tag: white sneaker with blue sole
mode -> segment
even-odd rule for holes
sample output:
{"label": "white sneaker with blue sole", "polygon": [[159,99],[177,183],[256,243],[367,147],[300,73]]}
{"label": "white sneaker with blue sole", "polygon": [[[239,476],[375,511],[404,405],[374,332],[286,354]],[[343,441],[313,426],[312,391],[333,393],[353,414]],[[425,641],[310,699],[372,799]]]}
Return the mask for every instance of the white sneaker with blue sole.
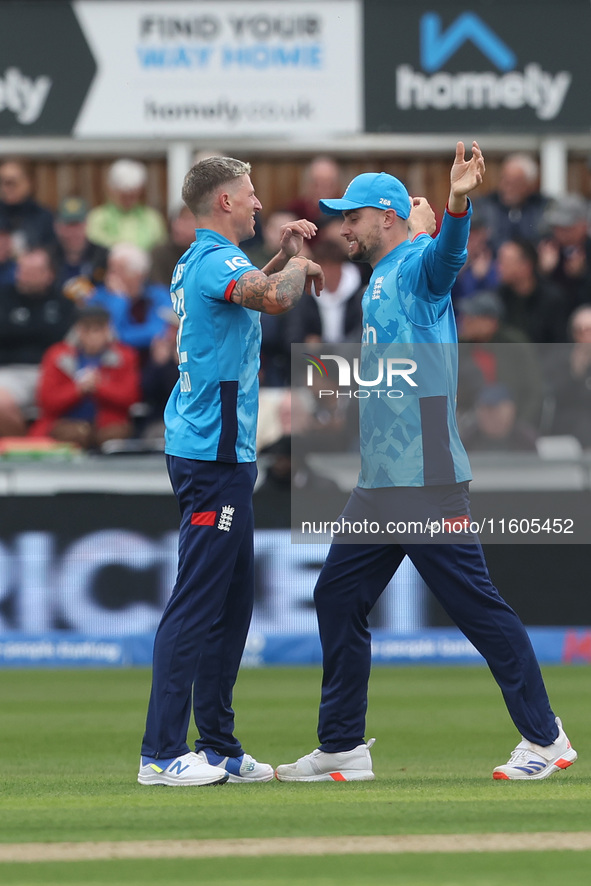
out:
{"label": "white sneaker with blue sole", "polygon": [[143,785],[192,786],[209,786],[223,784],[228,781],[228,774],[220,769],[209,764],[204,752],[197,753],[189,752],[183,755],[170,759],[162,759],[142,756],[137,781]]}
{"label": "white sneaker with blue sole", "polygon": [[227,773],[229,783],[240,784],[262,782],[267,782],[273,779],[274,773],[273,767],[268,764],[256,761],[251,755],[244,753],[237,757],[230,757],[219,754],[211,748],[206,748],[202,752],[211,766],[221,769]]}

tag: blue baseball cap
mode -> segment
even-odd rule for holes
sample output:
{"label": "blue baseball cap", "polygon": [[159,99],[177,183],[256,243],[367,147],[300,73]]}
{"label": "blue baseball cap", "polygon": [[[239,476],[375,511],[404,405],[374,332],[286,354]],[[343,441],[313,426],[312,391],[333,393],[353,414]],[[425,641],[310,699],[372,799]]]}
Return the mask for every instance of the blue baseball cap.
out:
{"label": "blue baseball cap", "polygon": [[384,172],[378,173],[364,173],[357,176],[351,181],[341,199],[319,200],[319,206],[323,212],[330,215],[338,215],[344,211],[368,207],[372,207],[384,210],[393,209],[400,218],[407,219],[410,213],[410,199],[407,189],[397,178]]}

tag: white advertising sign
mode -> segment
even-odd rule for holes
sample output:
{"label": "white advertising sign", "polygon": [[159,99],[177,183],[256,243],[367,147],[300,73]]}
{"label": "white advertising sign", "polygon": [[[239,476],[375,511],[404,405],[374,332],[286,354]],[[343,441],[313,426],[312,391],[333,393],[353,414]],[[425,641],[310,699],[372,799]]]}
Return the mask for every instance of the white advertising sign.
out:
{"label": "white advertising sign", "polygon": [[97,64],[97,72],[77,120],[73,134],[82,137],[138,137],[303,136],[352,133],[362,130],[362,29],[360,0],[297,0],[287,3],[276,0],[217,0],[213,2],[155,2],[99,2],[79,0],[72,6]]}

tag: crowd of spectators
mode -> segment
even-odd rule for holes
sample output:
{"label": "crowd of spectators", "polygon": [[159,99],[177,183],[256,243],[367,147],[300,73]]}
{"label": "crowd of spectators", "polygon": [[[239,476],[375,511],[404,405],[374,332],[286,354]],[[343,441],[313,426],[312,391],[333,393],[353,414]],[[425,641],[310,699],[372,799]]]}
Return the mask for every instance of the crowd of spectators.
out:
{"label": "crowd of spectators", "polygon": [[48,439],[99,452],[108,441],[125,441],[140,435],[160,440],[163,434],[162,409],[178,375],[175,351],[176,321],[168,292],[173,267],[194,238],[193,218],[185,207],[172,214],[167,228],[165,217],[144,202],[147,170],[144,164],[132,159],[119,159],[110,166],[107,181],[108,200],[101,206],[91,207],[76,193],[61,200],[54,214],[35,199],[31,171],[27,163],[11,159],[0,162],[0,438]]}
{"label": "crowd of spectators", "polygon": [[[44,436],[98,451],[109,440],[147,439],[161,444],[163,407],[177,377],[176,318],[171,309],[169,284],[176,262],[194,239],[194,220],[187,207],[180,206],[166,219],[145,201],[147,168],[135,159],[118,159],[108,170],[106,203],[92,207],[77,193],[64,198],[53,212],[36,200],[29,164],[13,158],[0,162],[0,437]],[[584,448],[591,448],[591,246],[589,201],[576,192],[551,200],[540,192],[536,158],[520,153],[508,156],[501,165],[495,190],[476,199],[466,262],[452,293],[461,344],[460,351],[458,413],[466,445],[470,450],[535,450],[538,436],[571,435]],[[315,221],[320,230],[308,249],[325,270],[326,286],[321,299],[305,298],[287,315],[261,317],[263,336],[260,377],[262,389],[286,389],[290,383],[290,345],[295,342],[318,345],[361,340],[361,305],[368,269],[348,262],[338,220],[318,214],[318,198],[342,195],[345,184],[339,164],[330,156],[318,156],[304,170],[300,192],[260,219],[256,239],[241,245],[259,268],[277,251],[280,226],[303,216]],[[270,453],[278,458],[277,483],[288,444],[282,436]]]}
{"label": "crowd of spectators", "polygon": [[585,356],[588,346],[584,331],[591,316],[591,205],[580,193],[567,193],[552,200],[540,193],[538,165],[533,157],[521,153],[509,155],[501,166],[497,190],[474,201],[475,220],[468,245],[468,260],[452,292],[460,339],[460,375],[459,418],[467,449],[514,451],[536,449],[536,441],[547,436],[570,435],[582,449],[591,447],[591,415]]}

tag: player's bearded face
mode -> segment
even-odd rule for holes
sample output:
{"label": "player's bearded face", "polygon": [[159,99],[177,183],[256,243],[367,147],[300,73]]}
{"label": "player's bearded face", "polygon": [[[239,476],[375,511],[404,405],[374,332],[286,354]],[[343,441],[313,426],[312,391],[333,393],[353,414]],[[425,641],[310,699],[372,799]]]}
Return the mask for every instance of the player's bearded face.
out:
{"label": "player's bearded face", "polygon": [[381,211],[368,207],[345,213],[340,235],[346,239],[348,246],[348,255],[351,261],[372,263],[376,256],[380,254],[383,246],[382,239]]}

